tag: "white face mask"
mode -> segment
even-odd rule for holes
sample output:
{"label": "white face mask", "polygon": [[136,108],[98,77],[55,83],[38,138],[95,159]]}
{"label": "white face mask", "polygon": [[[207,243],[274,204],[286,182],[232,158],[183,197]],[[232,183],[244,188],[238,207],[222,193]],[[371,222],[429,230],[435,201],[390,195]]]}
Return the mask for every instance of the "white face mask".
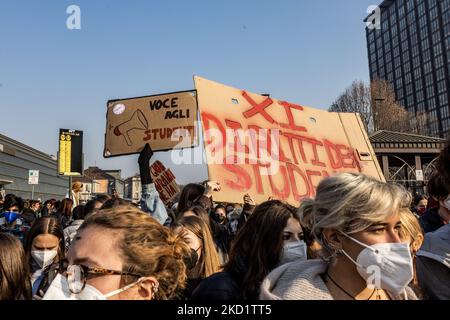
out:
{"label": "white face mask", "polygon": [[58,252],[57,250],[31,250],[31,255],[41,268],[44,269],[53,263],[55,257],[57,256]]}
{"label": "white face mask", "polygon": [[301,240],[299,240],[299,241],[287,243],[288,244],[284,245],[282,259],[281,257],[280,265],[299,260],[307,260],[307,247],[305,242]]}
{"label": "white face mask", "polygon": [[369,288],[377,288],[386,290],[395,296],[399,295],[404,291],[407,286],[413,279],[413,263],[409,243],[380,243],[369,246],[349,236],[344,234],[348,238],[366,248],[360,252],[355,262],[343,249],[342,251],[352,262],[356,264],[358,273],[366,280]]}
{"label": "white face mask", "polygon": [[73,294],[70,290],[68,285],[67,278],[59,274],[58,274],[53,281],[47,291],[42,300],[106,300],[111,297],[121,293],[131,288],[141,281],[143,280],[141,279],[135,282],[117,290],[111,292],[107,294],[103,294],[93,286],[86,284],[84,288],[81,292],[77,294]]}

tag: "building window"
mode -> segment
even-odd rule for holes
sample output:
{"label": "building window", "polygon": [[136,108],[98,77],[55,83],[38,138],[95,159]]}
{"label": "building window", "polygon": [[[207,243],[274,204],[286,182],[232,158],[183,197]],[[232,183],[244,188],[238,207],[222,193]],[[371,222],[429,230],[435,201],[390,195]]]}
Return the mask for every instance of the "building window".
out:
{"label": "building window", "polygon": [[430,61],[424,64],[424,73],[426,74],[431,73],[432,69],[432,65]]}
{"label": "building window", "polygon": [[439,81],[438,84],[438,93],[442,93],[446,91],[446,85],[445,80],[441,80],[443,81]]}
{"label": "building window", "polygon": [[447,105],[443,106],[441,106],[440,109],[441,117],[442,119],[446,119],[450,117],[449,112],[449,106]]}
{"label": "building window", "polygon": [[445,78],[445,71],[443,67],[439,69],[436,72],[437,81],[441,80]]}
{"label": "building window", "polygon": [[428,97],[429,99],[434,97],[434,87],[432,86],[430,86],[426,88],[427,95],[427,99]]}
{"label": "building window", "polygon": [[441,107],[449,105],[448,104],[448,97],[446,93],[439,95],[439,104]]}
{"label": "building window", "polygon": [[421,16],[425,14],[425,4],[424,2],[420,2],[420,4],[418,6],[418,12],[419,16]]}

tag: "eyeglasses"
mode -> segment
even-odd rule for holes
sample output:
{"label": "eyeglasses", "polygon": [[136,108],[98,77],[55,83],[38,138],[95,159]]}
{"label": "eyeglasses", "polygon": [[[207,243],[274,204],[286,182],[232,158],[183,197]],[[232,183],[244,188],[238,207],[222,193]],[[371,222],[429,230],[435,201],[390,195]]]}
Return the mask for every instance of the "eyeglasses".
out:
{"label": "eyeglasses", "polygon": [[66,276],[68,283],[69,289],[73,294],[77,294],[83,291],[86,285],[86,279],[87,275],[91,274],[96,275],[116,275],[127,276],[142,277],[142,275],[120,271],[112,270],[99,267],[92,268],[82,265],[68,265],[68,261],[64,261],[62,267],[62,271],[66,270]]}

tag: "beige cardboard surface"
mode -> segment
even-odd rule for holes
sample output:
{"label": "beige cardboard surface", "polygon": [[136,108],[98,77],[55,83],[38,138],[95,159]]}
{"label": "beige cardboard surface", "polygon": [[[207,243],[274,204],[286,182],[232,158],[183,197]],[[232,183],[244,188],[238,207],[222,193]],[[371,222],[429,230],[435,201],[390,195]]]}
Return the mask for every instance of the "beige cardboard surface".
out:
{"label": "beige cardboard surface", "polygon": [[119,100],[109,101],[107,105],[107,119],[105,139],[104,157],[108,157],[131,154],[140,152],[148,141],[153,151],[157,151],[186,148],[195,146],[197,142],[196,132],[197,106],[195,92],[179,92],[168,94]]}
{"label": "beige cardboard surface", "polygon": [[[249,193],[259,204],[271,197],[285,201],[297,206],[304,197],[314,197],[316,188],[320,180],[336,172],[361,172],[384,181],[383,175],[360,118],[357,114],[332,113],[322,110],[290,103],[237,89],[199,77],[194,77],[200,115],[204,134],[205,148],[208,164],[209,179],[219,181],[222,186],[221,191],[214,194],[214,201],[242,203],[243,194]],[[264,133],[262,129],[268,129],[267,135],[255,136],[255,132]],[[262,158],[266,150],[271,156]],[[271,142],[265,143],[264,136]],[[253,134],[247,130],[254,129]],[[207,131],[214,128],[215,132]]]}
{"label": "beige cardboard surface", "polygon": [[157,190],[162,201],[166,204],[176,196],[180,192],[180,188],[172,171],[164,166],[160,161],[155,161],[150,168],[150,172],[154,183]]}

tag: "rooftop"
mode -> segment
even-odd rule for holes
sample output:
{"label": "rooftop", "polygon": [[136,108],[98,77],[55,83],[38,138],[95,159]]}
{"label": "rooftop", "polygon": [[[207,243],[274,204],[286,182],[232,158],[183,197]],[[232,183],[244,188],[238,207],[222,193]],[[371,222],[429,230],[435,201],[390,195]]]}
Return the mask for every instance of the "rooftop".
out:
{"label": "rooftop", "polygon": [[420,135],[406,133],[396,132],[384,130],[381,130],[374,133],[370,136],[371,143],[413,143],[445,143],[446,141],[445,139]]}

